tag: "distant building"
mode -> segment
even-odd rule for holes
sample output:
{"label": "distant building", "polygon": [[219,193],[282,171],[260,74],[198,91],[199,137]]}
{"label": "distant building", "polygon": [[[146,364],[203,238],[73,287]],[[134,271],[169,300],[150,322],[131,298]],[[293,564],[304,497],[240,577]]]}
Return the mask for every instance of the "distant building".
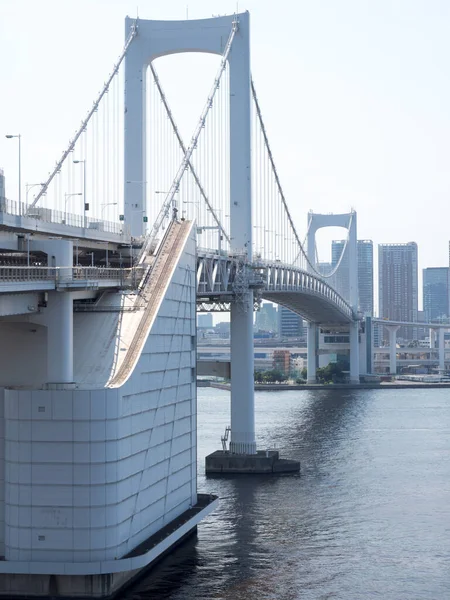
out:
{"label": "distant building", "polygon": [[285,307],[280,305],[278,313],[279,315],[279,331],[281,337],[300,337],[304,335],[303,322],[302,317],[291,311]]}
{"label": "distant building", "polygon": [[[379,244],[378,249],[379,291],[379,317],[390,320],[399,321],[417,322],[418,318],[418,248],[415,242],[399,244]],[[417,339],[417,329],[410,327],[400,328],[396,336],[406,340]],[[386,333],[383,328],[382,335],[386,338]]]}
{"label": "distant building", "polygon": [[[372,240],[358,240],[357,245],[358,283],[359,303],[359,307],[362,313],[366,316],[373,316],[374,296],[373,265],[373,244]],[[345,299],[349,299],[349,285],[348,256],[347,250],[334,277],[334,284],[336,289]],[[336,267],[338,263],[345,244],[345,240],[334,240],[332,243],[332,269]]]}
{"label": "distant building", "polygon": [[262,305],[259,311],[256,312],[255,321],[255,331],[278,332],[278,315],[277,306],[272,303],[266,302],[262,304]]}
{"label": "distant building", "polygon": [[213,328],[213,317],[212,313],[207,313],[203,314],[198,314],[197,317],[197,327],[200,328]]}
{"label": "distant building", "polygon": [[6,197],[5,184],[5,178],[3,169],[0,168],[0,202],[2,202],[4,201]]}
{"label": "distant building", "polygon": [[318,265],[318,270],[321,274],[326,275],[327,275],[333,270],[333,266],[331,262],[319,261]]}
{"label": "distant building", "polygon": [[218,322],[214,328],[216,332],[222,335],[227,335],[229,338],[230,334],[230,323],[229,321],[227,322]]}
{"label": "distant building", "polygon": [[292,368],[292,360],[290,351],[283,349],[273,350],[273,369],[281,371],[285,375],[290,375]]}
{"label": "distant building", "polygon": [[449,315],[449,267],[435,267],[433,268],[427,268],[423,269],[423,306],[426,320],[430,321],[442,318],[447,318]]}

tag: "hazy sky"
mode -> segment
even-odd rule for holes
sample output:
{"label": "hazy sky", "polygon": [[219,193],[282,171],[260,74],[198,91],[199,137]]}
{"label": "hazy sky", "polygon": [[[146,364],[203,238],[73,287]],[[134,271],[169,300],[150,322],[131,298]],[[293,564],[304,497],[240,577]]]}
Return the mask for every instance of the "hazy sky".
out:
{"label": "hazy sky", "polygon": [[[420,266],[448,266],[448,243],[450,235],[450,34],[450,2],[446,0],[290,0],[240,0],[237,9],[251,11],[252,70],[280,175],[300,231],[305,232],[308,209],[318,212],[347,212],[352,206],[358,211],[358,238],[372,238],[375,243],[417,241]],[[5,140],[3,133],[23,134],[23,183],[41,181],[52,167],[83,118],[120,53],[124,38],[124,16],[134,16],[138,7],[140,18],[177,19],[188,18],[199,18],[236,11],[236,1],[195,0],[147,2],[119,0],[0,0],[0,166],[6,170],[8,196],[16,198],[17,156],[14,140]],[[209,55],[165,58],[164,76],[179,119],[187,130],[200,113],[216,67]],[[320,257],[327,258],[328,242],[337,232],[321,235]],[[198,97],[193,112],[185,98],[196,88]]]}

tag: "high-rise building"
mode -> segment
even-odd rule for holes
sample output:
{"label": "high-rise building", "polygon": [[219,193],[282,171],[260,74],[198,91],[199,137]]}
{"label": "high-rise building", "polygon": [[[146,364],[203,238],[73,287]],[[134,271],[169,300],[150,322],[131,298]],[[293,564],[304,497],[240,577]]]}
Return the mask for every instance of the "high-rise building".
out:
{"label": "high-rise building", "polygon": [[300,337],[304,334],[303,325],[303,321],[301,316],[291,311],[285,307],[280,305],[279,308],[279,329],[281,337]]}
{"label": "high-rise building", "polygon": [[198,314],[197,317],[197,327],[200,328],[213,328],[213,317],[212,313],[207,313],[203,314]]}
{"label": "high-rise building", "polygon": [[272,303],[266,302],[262,304],[262,305],[259,311],[256,312],[255,321],[255,331],[267,331],[278,332],[278,321],[277,306]]}
{"label": "high-rise building", "polygon": [[[379,291],[379,317],[396,321],[417,322],[418,318],[418,248],[415,242],[399,244],[379,244],[378,249]],[[417,339],[417,332],[416,328],[406,327],[400,329],[397,333],[398,338],[409,339]],[[385,330],[382,335],[386,336]]]}
{"label": "high-rise building", "polygon": [[[358,282],[359,304],[359,308],[364,315],[369,316],[373,316],[374,291],[373,286],[373,244],[372,240],[358,240],[357,247]],[[345,299],[349,298],[348,250],[347,250],[334,277],[335,288]],[[334,269],[338,263],[345,244],[345,240],[334,240],[332,243],[332,268]]]}
{"label": "high-rise building", "polygon": [[0,202],[2,202],[4,201],[6,196],[5,187],[5,178],[3,169],[0,168]]}
{"label": "high-rise building", "polygon": [[427,268],[423,269],[423,306],[426,320],[431,321],[441,318],[445,318],[449,316],[449,267],[436,267],[434,268]]}

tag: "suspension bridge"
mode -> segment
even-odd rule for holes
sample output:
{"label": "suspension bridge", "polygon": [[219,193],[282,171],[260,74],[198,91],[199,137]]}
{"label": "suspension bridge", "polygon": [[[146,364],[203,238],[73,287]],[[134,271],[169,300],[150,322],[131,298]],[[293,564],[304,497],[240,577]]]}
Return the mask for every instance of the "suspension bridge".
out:
{"label": "suspension bridge", "polygon": [[[216,504],[213,499],[206,501],[196,491],[195,356],[195,310],[231,311],[231,419],[229,444],[211,458],[210,471],[277,471],[298,469],[298,463],[280,460],[277,453],[256,450],[253,378],[253,312],[263,298],[286,306],[308,320],[308,378],[315,382],[318,327],[327,327],[350,332],[350,380],[359,381],[359,326],[355,211],[344,215],[309,215],[306,242],[302,242],[279,176],[250,63],[250,16],[246,13],[196,21],[158,21],[125,19],[126,45],[98,95],[64,152],[29,201],[3,200],[0,209],[0,303],[5,363],[2,383],[3,431],[10,467],[3,481],[3,509],[9,515],[0,531],[0,546],[6,561],[0,562],[0,590],[5,592],[9,573],[27,574],[30,595],[39,576],[40,593],[86,595],[87,573],[99,575],[93,596],[114,592],[133,573],[144,567],[189,530]],[[218,56],[218,69],[191,138],[184,140],[157,70],[157,58],[180,52],[207,52]],[[337,225],[347,228],[347,237],[337,268],[325,274],[319,270],[315,239],[318,228]],[[349,286],[345,298],[332,285],[346,252]],[[41,473],[41,485],[34,485],[30,473],[19,482],[12,473],[25,460]],[[76,543],[63,532],[77,529],[75,511],[92,533]],[[33,486],[33,502],[15,494],[23,485]],[[32,439],[20,425],[24,421],[43,433]],[[158,538],[164,528],[184,516],[173,532]],[[12,507],[30,516],[14,521]],[[20,443],[30,452],[28,460],[18,455]],[[94,514],[100,510],[108,517],[95,523]],[[91,499],[86,505],[80,499],[87,488]],[[20,534],[24,529],[33,540],[31,544]],[[64,499],[70,488],[73,500]]]}

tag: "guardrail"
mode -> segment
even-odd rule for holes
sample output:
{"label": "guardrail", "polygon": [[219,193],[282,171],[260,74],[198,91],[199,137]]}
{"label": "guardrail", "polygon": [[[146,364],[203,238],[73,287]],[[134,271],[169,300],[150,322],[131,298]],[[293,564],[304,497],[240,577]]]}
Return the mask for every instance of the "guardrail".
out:
{"label": "guardrail", "polygon": [[31,218],[41,222],[63,225],[79,228],[84,228],[91,231],[97,231],[122,235],[129,238],[130,232],[128,226],[123,222],[113,222],[91,217],[85,217],[80,214],[70,213],[37,206],[31,207],[23,202],[19,202],[6,199],[0,200],[0,212],[25,218]]}
{"label": "guardrail", "polygon": [[118,281],[121,287],[137,287],[144,273],[145,269],[141,267],[123,268],[101,267],[89,267],[75,266],[69,267],[27,266],[0,266],[0,283],[5,282],[10,283],[28,281],[53,281],[57,284],[73,281],[103,281],[107,280]]}

